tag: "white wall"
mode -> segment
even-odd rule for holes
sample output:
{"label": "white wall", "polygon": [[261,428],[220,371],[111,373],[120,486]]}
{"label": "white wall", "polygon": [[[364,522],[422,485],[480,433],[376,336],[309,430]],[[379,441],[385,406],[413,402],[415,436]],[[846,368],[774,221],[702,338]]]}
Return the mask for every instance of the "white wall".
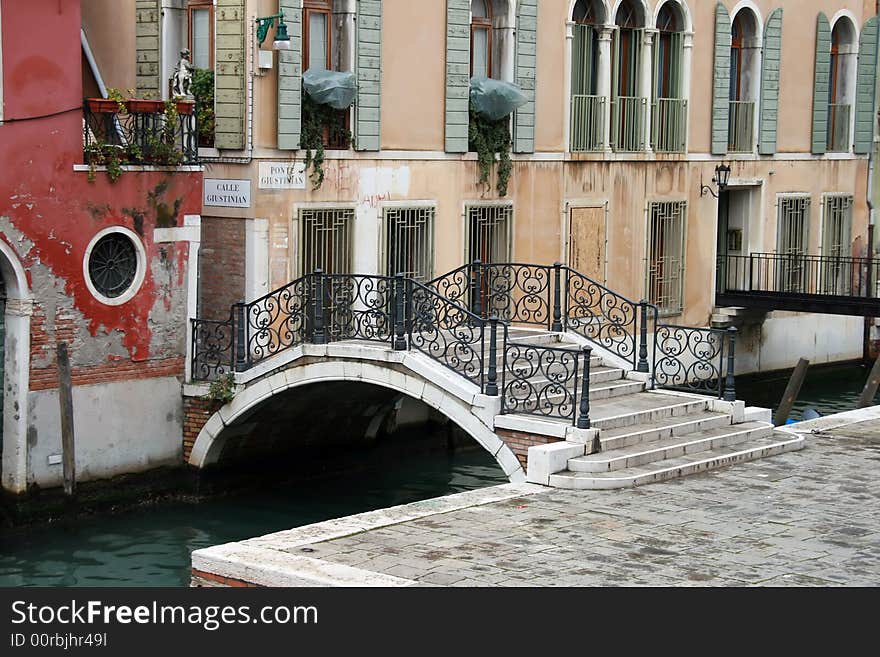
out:
{"label": "white wall", "polygon": [[[183,413],[180,384],[175,376],[73,387],[73,396],[77,481],[106,478],[126,473],[144,471],[165,465],[179,465],[182,461],[182,423]],[[62,485],[62,465],[49,465],[49,457],[61,454],[58,390],[34,391],[29,394],[29,429],[28,480],[42,487]]]}

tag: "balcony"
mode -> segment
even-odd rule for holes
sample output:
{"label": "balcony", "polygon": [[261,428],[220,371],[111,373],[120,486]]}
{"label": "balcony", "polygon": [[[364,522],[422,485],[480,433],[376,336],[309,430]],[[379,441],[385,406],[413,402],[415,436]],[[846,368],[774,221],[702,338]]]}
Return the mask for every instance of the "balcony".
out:
{"label": "balcony", "polygon": [[754,123],[755,101],[730,101],[729,110],[729,122],[728,153],[752,153],[754,149]]}
{"label": "balcony", "polygon": [[117,170],[123,165],[145,165],[173,167],[198,164],[198,136],[195,106],[192,102],[137,100],[119,101],[103,99],[88,99],[84,104],[83,145],[84,151],[84,162],[91,167],[107,166],[109,172]]}
{"label": "balcony", "polygon": [[682,99],[659,98],[654,104],[652,122],[652,148],[657,152],[681,153],[686,150],[687,101]]}
{"label": "balcony", "polygon": [[603,127],[605,122],[606,98],[601,96],[589,95],[572,95],[571,102],[571,123],[570,152],[595,152],[604,150]]}
{"label": "balcony", "polygon": [[849,141],[851,110],[851,105],[847,104],[829,104],[828,109],[827,144],[827,152],[849,152]]}
{"label": "balcony", "polygon": [[614,99],[612,106],[611,140],[613,149],[618,152],[636,152],[645,150],[644,132],[646,116],[647,100],[640,97],[625,97],[621,96]]}

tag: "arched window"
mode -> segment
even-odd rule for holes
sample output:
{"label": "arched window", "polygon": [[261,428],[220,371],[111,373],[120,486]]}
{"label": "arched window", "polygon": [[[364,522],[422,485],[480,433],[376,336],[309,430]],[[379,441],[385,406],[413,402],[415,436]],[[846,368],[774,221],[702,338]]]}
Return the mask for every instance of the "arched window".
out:
{"label": "arched window", "polygon": [[646,100],[641,94],[641,70],[643,51],[645,17],[642,6],[631,0],[622,0],[614,20],[617,28],[613,50],[614,58],[612,91],[614,95],[613,105],[612,140],[614,148],[619,151],[636,151],[644,149],[644,136]]}
{"label": "arched window", "polygon": [[852,111],[854,98],[855,69],[857,54],[857,43],[855,27],[849,18],[844,16],[836,22],[832,31],[831,47],[828,124],[827,137],[827,150],[831,152],[849,152]]}
{"label": "arched window", "polygon": [[604,21],[603,5],[597,0],[578,0],[575,4],[572,16],[571,109],[571,127],[570,148],[572,152],[601,150],[603,146],[603,126],[605,118],[605,98],[599,96],[598,83],[599,49],[599,27]]}
{"label": "arched window", "polygon": [[471,0],[471,42],[470,73],[471,77],[492,77],[492,33],[493,29],[491,0]]}
{"label": "arched window", "polygon": [[752,152],[754,148],[755,129],[754,131],[756,105],[759,93],[760,77],[760,48],[761,44],[757,18],[750,9],[744,8],[737,13],[733,21],[731,31],[730,84],[729,98],[730,102],[728,148],[729,152]]}
{"label": "arched window", "polygon": [[668,0],[661,8],[657,16],[657,32],[654,45],[654,66],[652,144],[655,151],[662,152],[681,152],[685,150],[687,113],[687,104],[684,99],[683,78],[682,74],[684,54],[684,19],[678,4]]}

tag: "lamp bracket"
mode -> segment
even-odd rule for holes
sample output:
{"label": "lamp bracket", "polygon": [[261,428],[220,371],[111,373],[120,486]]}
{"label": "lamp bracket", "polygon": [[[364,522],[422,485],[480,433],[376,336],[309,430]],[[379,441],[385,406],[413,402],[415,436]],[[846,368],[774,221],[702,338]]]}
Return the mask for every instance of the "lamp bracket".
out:
{"label": "lamp bracket", "polygon": [[255,19],[257,26],[257,30],[256,34],[258,43],[258,47],[261,47],[267,36],[269,29],[274,23],[275,19],[279,19],[279,23],[283,23],[284,16],[283,11],[274,15],[263,17],[259,17]]}

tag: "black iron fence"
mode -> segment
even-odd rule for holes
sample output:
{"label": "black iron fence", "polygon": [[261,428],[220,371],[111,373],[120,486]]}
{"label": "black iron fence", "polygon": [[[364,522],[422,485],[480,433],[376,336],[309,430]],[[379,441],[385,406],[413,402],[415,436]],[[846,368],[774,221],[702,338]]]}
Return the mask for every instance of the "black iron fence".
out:
{"label": "black iron fence", "polygon": [[729,401],[736,400],[734,372],[736,329],[732,327],[728,329],[696,328],[662,324],[657,324],[654,336],[654,368],[652,374],[655,384],[663,388],[703,394],[712,394]]}
{"label": "black iron fence", "polygon": [[145,165],[164,166],[194,165],[199,163],[198,148],[198,128],[194,103],[168,103],[153,101],[130,101],[123,103],[104,101],[93,107],[95,101],[85,101],[84,106],[83,141],[84,163],[97,166]]}
{"label": "black iron fence", "polygon": [[870,298],[876,296],[876,278],[880,261],[869,258],[834,256],[822,256],[802,254],[755,253],[747,255],[726,255],[719,260],[719,273],[716,286],[719,293],[734,293],[743,292],[811,296],[824,296]]}

